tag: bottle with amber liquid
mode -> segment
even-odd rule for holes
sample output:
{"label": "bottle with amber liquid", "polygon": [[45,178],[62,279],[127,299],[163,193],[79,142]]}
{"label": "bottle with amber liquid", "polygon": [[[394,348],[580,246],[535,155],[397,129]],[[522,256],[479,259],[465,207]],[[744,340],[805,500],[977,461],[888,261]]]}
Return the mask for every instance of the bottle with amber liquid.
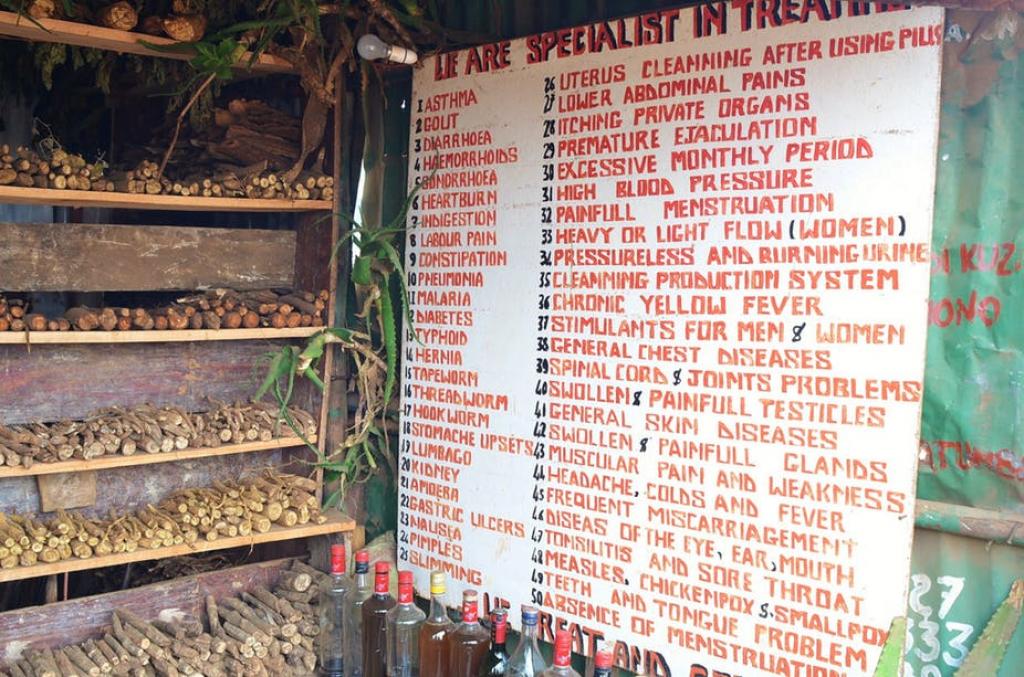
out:
{"label": "bottle with amber liquid", "polygon": [[363,677],[387,677],[387,641],[386,632],[388,611],[396,606],[396,600],[389,594],[389,562],[378,562],[375,567],[374,593],[362,606],[363,656]]}
{"label": "bottle with amber liquid", "polygon": [[479,622],[478,611],[478,593],[474,590],[468,590],[463,593],[462,620],[448,636],[448,666],[447,677],[477,677],[488,651],[490,634]]}
{"label": "bottle with amber liquid", "polygon": [[433,571],[430,578],[431,605],[429,614],[420,631],[420,677],[447,677],[447,639],[454,626],[449,617],[444,600],[446,593],[446,577],[443,571]]}
{"label": "bottle with amber liquid", "polygon": [[571,635],[566,630],[558,630],[555,637],[553,663],[551,667],[541,673],[541,677],[580,677],[579,673],[574,670],[571,666]]}
{"label": "bottle with amber liquid", "polygon": [[490,648],[479,675],[483,677],[504,677],[509,661],[509,655],[506,648],[506,641],[508,618],[508,612],[502,608],[496,608],[490,614],[491,638]]}

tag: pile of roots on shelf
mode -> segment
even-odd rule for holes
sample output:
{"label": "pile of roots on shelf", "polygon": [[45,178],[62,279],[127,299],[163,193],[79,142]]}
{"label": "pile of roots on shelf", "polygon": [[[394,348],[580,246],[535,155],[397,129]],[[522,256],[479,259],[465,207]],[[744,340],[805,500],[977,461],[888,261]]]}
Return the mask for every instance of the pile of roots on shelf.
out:
{"label": "pile of roots on shelf", "polygon": [[[131,193],[162,194],[211,197],[243,197],[259,199],[330,200],[334,197],[334,179],[323,171],[325,155],[322,134],[309,136],[313,130],[304,131],[303,122],[298,118],[258,100],[237,98],[214,110],[212,125],[191,128],[180,142],[163,134],[151,139],[148,144],[127,149],[129,164],[135,163],[131,170],[118,176],[118,190]],[[153,158],[165,158],[166,168],[163,173]]]}
{"label": "pile of roots on shelf", "polygon": [[112,612],[109,627],[104,628],[93,638],[80,644],[48,649],[27,651],[2,674],[14,677],[65,677],[73,675],[204,675],[211,677],[313,675],[317,669],[316,642],[319,631],[316,603],[320,586],[328,583],[323,573],[296,560],[272,588],[257,586],[237,597],[214,598],[208,595],[205,600],[205,619],[178,613],[172,621],[144,619],[128,610],[117,609]]}
{"label": "pile of roots on shelf", "polygon": [[94,331],[160,330],[266,328],[320,327],[325,325],[329,292],[323,289],[317,293],[298,290],[276,290],[237,291],[226,289],[214,289],[204,293],[183,297],[168,305],[155,308],[101,307],[74,307],[67,310],[60,318],[32,312],[28,300],[0,295],[0,331]]}
{"label": "pile of roots on shelf", "polygon": [[[45,155],[23,145],[13,149],[4,143],[0,148],[0,186],[100,192],[114,192],[144,195],[176,195],[184,197],[230,197],[259,199],[332,200],[334,196],[334,178],[321,171],[305,171],[296,175],[271,169],[265,160],[246,167],[220,164],[174,176],[167,172],[161,175],[158,163],[145,159],[129,170],[110,170],[103,161],[88,162],[83,156],[69,153],[59,148]],[[257,137],[246,139],[258,151],[266,141]],[[181,162],[182,166],[196,166]]]}
{"label": "pile of roots on shelf", "polygon": [[[124,31],[138,30],[151,35],[164,35],[180,42],[194,42],[203,38],[207,25],[207,18],[194,9],[190,0],[175,0],[171,3],[170,12],[164,16],[154,15],[141,18],[135,6],[124,0],[107,4],[93,12],[83,3],[67,3],[56,0],[28,0],[21,3],[26,14],[33,19],[64,19]],[[72,11],[69,16],[65,10]]]}
{"label": "pile of roots on shelf", "polygon": [[115,172],[114,190],[123,193],[154,195],[171,195],[209,197],[237,197],[257,199],[330,200],[334,198],[334,178],[321,172],[303,172],[292,180],[283,173],[265,169],[265,164],[254,168],[220,168],[211,173],[189,174],[177,179],[159,175],[159,166],[154,162],[145,160],[133,169],[126,172]]}
{"label": "pile of roots on shelf", "polygon": [[90,163],[82,156],[57,148],[44,155],[30,148],[22,146],[13,149],[7,144],[0,144],[0,186],[9,185],[24,187],[47,188],[71,190],[111,192],[116,190],[115,182],[105,177],[106,164],[100,161]]}
{"label": "pile of roots on shelf", "polygon": [[8,426],[0,422],[0,466],[29,468],[38,463],[52,463],[75,459],[88,460],[110,455],[157,454],[196,448],[212,448],[260,441],[264,442],[297,435],[309,440],[316,434],[317,426],[310,413],[294,407],[284,409],[261,402],[228,404],[212,401],[210,410],[190,413],[175,407],[155,407],[146,405],[129,408],[111,407],[99,410],[83,421],[65,421]]}
{"label": "pile of roots on shelf", "polygon": [[41,563],[49,564],[76,558],[81,559],[167,547],[269,532],[273,526],[290,527],[311,523],[322,524],[328,519],[320,513],[316,494],[316,482],[307,478],[266,470],[262,476],[227,482],[217,482],[211,487],[179,490],[155,506],[151,504],[131,514],[113,515],[108,519],[90,519],[76,513],[59,510],[55,519],[43,522],[24,515],[0,513],[0,569],[28,567]]}

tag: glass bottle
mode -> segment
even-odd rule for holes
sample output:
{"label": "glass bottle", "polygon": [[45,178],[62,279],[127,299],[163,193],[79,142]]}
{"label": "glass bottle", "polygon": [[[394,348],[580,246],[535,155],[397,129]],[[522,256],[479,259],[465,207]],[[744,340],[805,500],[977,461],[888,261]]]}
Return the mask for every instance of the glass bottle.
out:
{"label": "glass bottle", "polygon": [[508,618],[507,609],[497,608],[492,611],[490,618],[491,645],[480,672],[481,677],[503,677],[509,661],[509,655],[506,649],[506,641]]}
{"label": "glass bottle", "polygon": [[433,571],[430,578],[431,605],[429,614],[420,631],[420,677],[447,677],[447,637],[454,627],[448,615],[444,600],[446,592],[446,577],[443,571]]}
{"label": "glass bottle", "polygon": [[490,636],[487,630],[479,623],[478,612],[478,593],[474,590],[466,590],[463,595],[462,620],[448,636],[448,666],[447,677],[477,677],[488,650]]}
{"label": "glass bottle", "polygon": [[505,677],[534,677],[541,674],[548,667],[538,646],[537,629],[539,614],[537,607],[526,605],[522,606],[522,630],[520,642],[509,660],[508,666],[505,672]]}
{"label": "glass bottle", "polygon": [[541,677],[580,677],[579,673],[572,669],[571,664],[571,635],[566,630],[557,630],[555,638],[553,664],[550,668],[541,673]]}
{"label": "glass bottle", "polygon": [[387,612],[396,605],[396,600],[389,594],[389,573],[390,567],[388,562],[377,562],[375,566],[374,594],[365,601],[362,608],[363,628],[362,642],[363,646],[363,677],[386,677],[386,659],[387,654],[386,631]]}
{"label": "glass bottle", "polygon": [[346,614],[352,582],[346,574],[346,560],[345,545],[335,543],[331,548],[331,575],[329,583],[320,591],[318,608],[320,625],[318,654],[320,677],[343,677],[345,665],[345,636],[348,630]]}
{"label": "glass bottle", "polygon": [[399,594],[397,606],[388,611],[386,616],[387,624],[387,677],[419,677],[419,633],[426,616],[414,603],[413,594],[413,575],[411,571],[401,571],[399,575]]}
{"label": "glass bottle", "polygon": [[346,648],[345,654],[348,666],[348,677],[361,677],[363,673],[362,618],[362,608],[365,602],[373,593],[373,581],[369,573],[369,553],[365,550],[361,550],[356,553],[355,560],[355,574],[353,587],[348,597],[346,617],[349,621],[349,627],[345,629],[346,636],[345,640]]}
{"label": "glass bottle", "polygon": [[613,659],[611,652],[603,648],[597,652],[594,658],[594,670],[593,677],[612,677]]}

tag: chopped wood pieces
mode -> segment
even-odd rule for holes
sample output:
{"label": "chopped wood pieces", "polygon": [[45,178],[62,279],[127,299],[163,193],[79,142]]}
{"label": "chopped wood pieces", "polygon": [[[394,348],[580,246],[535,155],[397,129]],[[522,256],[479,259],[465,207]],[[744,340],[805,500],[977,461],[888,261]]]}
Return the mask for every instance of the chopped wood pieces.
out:
{"label": "chopped wood pieces", "polygon": [[[216,598],[209,594],[205,599],[206,620],[187,614],[179,614],[172,620],[148,620],[127,609],[116,609],[111,613],[110,627],[97,629],[96,636],[79,645],[27,650],[18,661],[5,666],[9,674],[30,677],[63,677],[73,675],[207,675],[211,677],[268,677],[315,674],[317,669],[317,644],[319,632],[316,588],[327,579],[324,574],[296,560],[291,570],[285,570],[277,584],[271,587],[256,586],[237,597]],[[297,578],[313,580],[309,589],[315,593],[291,602],[288,596],[296,594],[289,585]]]}
{"label": "chopped wood pieces", "polygon": [[97,411],[84,421],[62,421],[54,423],[7,426],[0,423],[0,466],[29,468],[38,463],[53,463],[72,460],[88,460],[110,455],[157,454],[196,448],[212,448],[260,441],[265,442],[299,434],[308,439],[316,434],[317,424],[310,414],[298,408],[286,408],[287,419],[283,417],[279,409],[262,402],[230,404],[216,403],[209,411],[189,413],[174,407],[155,407],[147,405],[131,408],[112,407]]}
{"label": "chopped wood pieces", "polygon": [[[208,174],[189,174],[177,179],[159,175],[159,166],[149,161],[142,161],[135,169],[124,172],[111,172],[114,182],[114,190],[125,193],[155,195],[179,195],[185,197],[217,197],[267,199],[314,200],[330,200],[334,198],[334,178],[319,172],[305,172],[290,182],[283,174],[260,168],[252,170],[224,167]],[[267,148],[267,139],[251,137],[237,139],[240,146],[258,154]]]}
{"label": "chopped wood pieces", "polygon": [[122,0],[102,8],[97,12],[96,17],[99,24],[105,27],[118,30],[129,31],[135,28],[139,20],[138,14],[133,6],[125,0]]}
{"label": "chopped wood pieces", "polygon": [[[205,144],[210,165],[202,166],[192,162],[182,162],[193,169],[179,176],[161,175],[157,163],[145,159],[129,170],[108,170],[103,162],[89,163],[82,157],[59,149],[46,158],[30,148],[0,145],[0,186],[100,192],[116,192],[143,195],[176,195],[184,197],[210,197],[332,201],[335,195],[334,178],[321,171],[309,171],[287,176],[273,167],[290,166],[298,156],[297,142],[231,122],[226,129],[224,138],[208,142],[195,141],[196,145]],[[288,134],[288,127],[280,124],[276,130],[281,134]],[[231,163],[246,162],[246,166]]]}
{"label": "chopped wood pieces", "polygon": [[318,293],[297,290],[287,291],[260,290],[254,291],[237,291],[225,289],[216,289],[180,298],[171,304],[155,308],[104,307],[100,308],[78,307],[69,308],[62,317],[50,318],[38,313],[31,313],[28,302],[22,299],[7,298],[0,292],[0,331],[103,331],[268,328],[321,327],[325,325],[329,292],[323,289]]}
{"label": "chopped wood pieces", "polygon": [[[317,484],[313,479],[266,470],[261,476],[226,482],[216,482],[211,487],[179,490],[157,505],[149,505],[133,514],[113,515],[107,520],[86,518],[76,513],[59,510],[55,519],[43,522],[28,516],[0,513],[0,568],[6,569],[58,562],[75,558],[81,559],[179,545],[268,532],[275,526],[290,527],[311,523],[322,524],[328,520],[320,511],[316,495]],[[144,650],[143,642],[129,634],[129,638]]]}
{"label": "chopped wood pieces", "polygon": [[105,162],[88,163],[82,155],[69,153],[59,148],[44,156],[32,149],[22,146],[13,148],[7,144],[0,144],[0,186],[11,185],[23,187],[50,188],[65,190],[96,191],[111,191],[115,189],[114,183],[104,178]]}

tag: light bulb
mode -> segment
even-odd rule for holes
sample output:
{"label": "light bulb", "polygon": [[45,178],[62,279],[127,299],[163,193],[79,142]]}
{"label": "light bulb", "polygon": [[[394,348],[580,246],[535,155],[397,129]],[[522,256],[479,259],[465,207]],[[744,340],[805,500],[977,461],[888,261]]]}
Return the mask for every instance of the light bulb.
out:
{"label": "light bulb", "polygon": [[375,60],[387,58],[390,51],[390,46],[385,43],[377,36],[373,34],[365,34],[358,39],[357,46],[357,50],[360,56],[367,60]]}
{"label": "light bulb", "polygon": [[374,34],[364,34],[357,42],[357,51],[363,59],[372,60],[386,59],[391,62],[410,65],[417,62],[418,56],[415,51],[399,46],[387,44]]}

